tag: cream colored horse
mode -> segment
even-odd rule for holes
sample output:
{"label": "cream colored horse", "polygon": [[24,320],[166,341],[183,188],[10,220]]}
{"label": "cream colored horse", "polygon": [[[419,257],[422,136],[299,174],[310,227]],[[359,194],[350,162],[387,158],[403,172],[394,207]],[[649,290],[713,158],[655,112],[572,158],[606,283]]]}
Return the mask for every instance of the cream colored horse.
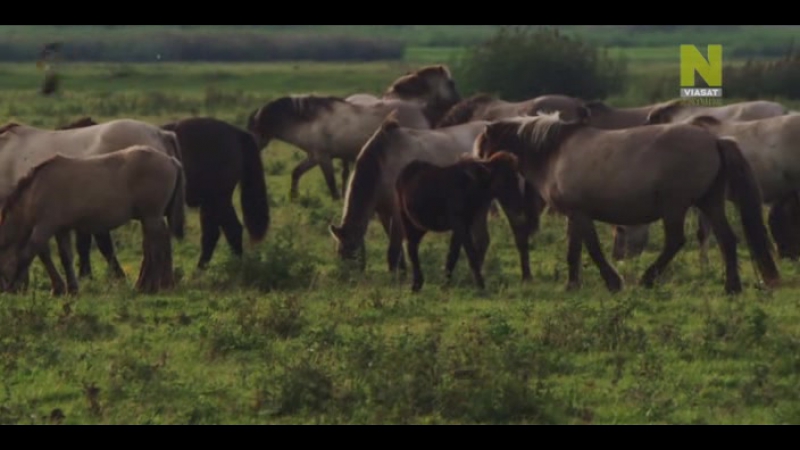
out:
{"label": "cream colored horse", "polygon": [[319,164],[332,197],[337,201],[341,195],[337,189],[332,160],[336,158],[349,162],[354,160],[363,146],[392,110],[397,110],[399,123],[410,128],[429,129],[430,125],[419,104],[400,100],[390,100],[370,105],[353,104],[339,97],[310,95],[279,97],[251,113],[247,128],[256,138],[260,149],[266,147],[273,138],[295,146],[306,152],[308,156],[293,169],[290,196],[293,200],[297,197],[299,181],[303,174]]}
{"label": "cream colored horse", "polygon": [[[652,109],[645,119],[645,125],[684,122],[691,122],[693,117],[706,116],[725,122],[743,122],[792,115],[790,110],[778,103],[769,101],[755,101],[741,102],[715,107],[697,105],[681,99],[677,99],[665,103]],[[639,226],[637,227],[615,227],[613,257],[618,260],[639,256],[644,251],[649,237],[649,226]],[[705,238],[701,236],[703,232],[702,228],[699,232],[701,243],[701,263],[706,264],[706,251]],[[781,210],[780,206],[774,210],[777,214]],[[700,227],[708,227],[701,223]]]}
{"label": "cream colored horse", "polygon": [[[786,223],[785,209],[795,207],[800,186],[800,115],[788,114],[780,116],[750,121],[721,121],[709,116],[699,116],[687,118],[683,122],[702,127],[719,136],[735,138],[752,168],[758,180],[764,203],[770,205],[769,226],[781,257],[797,258],[800,223]],[[709,231],[707,222],[701,214],[699,236],[701,247],[701,261],[706,264]],[[643,246],[643,243],[634,241],[635,247]]]}
{"label": "cream colored horse", "polygon": [[[145,145],[181,160],[181,150],[175,133],[144,122],[130,119],[119,119],[100,124],[81,128],[61,130],[42,129],[22,124],[10,123],[0,127],[0,170],[4,175],[0,180],[0,203],[3,203],[19,181],[23,177],[34,167],[57,154],[79,158],[108,154],[135,145]],[[110,254],[104,254],[110,266],[122,272],[110,246]]]}
{"label": "cream colored horse", "polygon": [[641,284],[652,288],[656,279],[685,244],[684,225],[687,210],[693,206],[701,209],[711,223],[720,241],[726,269],[725,291],[729,293],[739,293],[742,288],[737,261],[736,238],[725,215],[725,190],[738,208],[751,253],[766,284],[773,286],[781,279],[769,250],[769,240],[761,213],[761,197],[754,173],[735,141],[721,138],[699,127],[686,124],[657,125],[616,130],[603,130],[590,126],[588,116],[575,121],[561,121],[557,113],[501,120],[488,125],[474,143],[486,157],[501,151],[510,151],[519,158],[521,172],[547,202],[568,218],[568,289],[580,286],[581,250],[585,244],[609,290],[615,292],[622,288],[622,278],[603,255],[593,221],[631,226],[662,220],[665,228],[665,244],[659,257],[644,273]]}
{"label": "cream colored horse", "polygon": [[[431,130],[413,129],[401,126],[396,116],[392,115],[384,120],[363,147],[356,160],[354,171],[347,188],[341,225],[330,225],[329,230],[338,244],[338,254],[343,259],[356,259],[359,251],[364,251],[364,238],[373,213],[377,214],[389,238],[389,245],[387,253],[389,270],[393,271],[398,268],[405,269],[405,263],[402,253],[402,234],[400,218],[395,196],[395,183],[402,169],[413,160],[420,160],[442,166],[456,163],[461,156],[471,152],[475,138],[488,122],[473,122],[452,127]],[[473,226],[473,233],[484,253],[488,243],[488,234],[484,216],[483,223]],[[362,270],[365,263],[362,259]]]}

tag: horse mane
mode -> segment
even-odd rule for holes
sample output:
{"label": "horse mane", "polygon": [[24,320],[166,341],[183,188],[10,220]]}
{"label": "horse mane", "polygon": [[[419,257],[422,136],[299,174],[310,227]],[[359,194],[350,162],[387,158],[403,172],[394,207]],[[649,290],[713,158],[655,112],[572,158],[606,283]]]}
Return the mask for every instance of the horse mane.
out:
{"label": "horse mane", "polygon": [[682,99],[672,99],[661,104],[653,107],[650,111],[649,116],[656,116],[661,114],[673,112],[675,110],[685,105],[685,101]]}
{"label": "horse mane", "polygon": [[461,124],[469,121],[474,111],[478,107],[494,101],[498,100],[497,96],[486,93],[478,93],[453,105],[436,125],[436,128],[451,126]]}
{"label": "horse mane", "polygon": [[689,124],[702,127],[711,126],[719,126],[722,122],[718,119],[712,116],[706,115],[701,115],[692,118],[689,122]]}
{"label": "horse mane", "polygon": [[0,224],[5,223],[6,218],[7,216],[19,202],[22,196],[32,184],[42,169],[48,166],[55,161],[63,158],[63,156],[56,154],[30,169],[27,174],[22,177],[17,183],[14,188],[8,196],[0,209]]}
{"label": "horse mane", "polygon": [[306,122],[316,119],[321,113],[329,111],[339,104],[352,105],[343,98],[335,96],[323,96],[312,94],[304,95],[292,95],[281,97],[270,102],[255,114],[259,116],[265,114],[272,116],[290,117],[295,120]]}
{"label": "horse mane", "polygon": [[375,187],[382,174],[382,164],[385,159],[387,145],[391,138],[400,127],[395,109],[385,119],[369,140],[365,143],[355,161],[353,173],[351,177],[344,202],[344,217],[347,217],[348,212],[353,203],[362,205],[375,191]]}
{"label": "horse mane", "polygon": [[19,126],[21,126],[21,124],[15,122],[11,122],[7,124],[0,127],[0,134],[2,134],[10,130]]}
{"label": "horse mane", "polygon": [[73,122],[58,128],[60,130],[73,129],[86,127],[91,126],[99,124],[94,121],[90,116],[85,116]]}
{"label": "horse mane", "polygon": [[548,157],[558,149],[564,131],[571,131],[586,125],[586,121],[565,122],[560,117],[560,111],[541,112],[533,116],[521,116],[499,120],[487,126],[486,132],[494,142],[499,142],[506,150],[519,158],[521,151],[516,143],[523,142],[529,146],[530,152],[542,158]]}
{"label": "horse mane", "polygon": [[600,100],[591,100],[593,101],[584,102],[584,106],[588,108],[591,112],[591,110],[606,112],[609,111],[613,108],[604,102]]}

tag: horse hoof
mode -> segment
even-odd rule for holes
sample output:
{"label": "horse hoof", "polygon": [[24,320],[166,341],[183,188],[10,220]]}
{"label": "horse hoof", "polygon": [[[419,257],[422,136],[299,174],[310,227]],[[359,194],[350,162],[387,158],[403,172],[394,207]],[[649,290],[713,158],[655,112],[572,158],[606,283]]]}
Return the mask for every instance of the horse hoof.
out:
{"label": "horse hoof", "polygon": [[55,287],[51,289],[51,296],[59,297],[65,295],[67,289],[63,286],[58,286],[60,287]]}

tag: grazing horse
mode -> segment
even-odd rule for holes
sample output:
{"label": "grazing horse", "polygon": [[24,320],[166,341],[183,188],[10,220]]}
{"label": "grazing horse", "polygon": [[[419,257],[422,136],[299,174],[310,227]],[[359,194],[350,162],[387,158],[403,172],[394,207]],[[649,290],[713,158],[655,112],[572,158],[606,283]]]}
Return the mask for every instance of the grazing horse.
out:
{"label": "grazing horse", "polygon": [[234,255],[241,256],[243,252],[242,236],[243,228],[237,217],[232,198],[236,185],[241,183],[240,200],[244,222],[252,242],[260,242],[267,233],[270,223],[270,214],[267,189],[262,161],[254,137],[249,133],[233,125],[217,119],[206,117],[194,117],[163,125],[162,129],[174,131],[181,146],[186,182],[186,206],[200,208],[200,216],[202,252],[196,267],[202,269],[207,267],[220,236],[220,227]]}
{"label": "grazing horse", "polygon": [[454,105],[435,126],[437,128],[451,126],[472,121],[483,120],[492,121],[505,118],[528,115],[533,115],[540,111],[550,112],[559,111],[565,119],[571,119],[581,116],[585,113],[585,107],[582,100],[573,97],[561,95],[545,95],[518,102],[509,102],[492,95],[484,93],[480,93],[461,101]]}
{"label": "grazing horse", "polygon": [[[146,145],[181,160],[181,151],[177,137],[174,132],[163,130],[145,122],[129,119],[120,119],[84,127],[79,125],[95,121],[87,117],[58,130],[47,130],[14,123],[10,123],[0,127],[0,169],[7,175],[0,180],[0,202],[4,201],[17,183],[35,166],[58,153],[70,157],[86,157],[111,153],[135,145]],[[94,237],[115,278],[124,278],[125,274],[116,257],[109,233],[98,233]],[[77,233],[78,241],[90,239]],[[88,253],[84,259],[88,261]]]}
{"label": "grazing horse", "polygon": [[[19,182],[8,196],[0,214],[0,278],[3,290],[18,291],[33,259],[37,254],[44,262],[51,280],[52,292],[57,295],[64,292],[64,283],[50,257],[49,240],[55,235],[60,257],[67,280],[67,289],[71,294],[78,293],[78,282],[73,269],[70,232],[74,229],[87,234],[102,232],[121,226],[134,219],[142,222],[144,254],[137,289],[144,292],[155,292],[175,286],[170,233],[178,239],[183,239],[185,222],[183,173],[181,164],[177,159],[151,147],[138,145],[107,154],[75,158],[58,154],[33,167]],[[166,214],[168,225],[163,222]]]}
{"label": "grazing horse", "polygon": [[[662,104],[653,108],[645,118],[645,124],[650,125],[683,122],[690,122],[693,117],[706,116],[725,122],[746,122],[757,120],[790,115],[790,111],[779,103],[767,101],[752,101],[735,103],[723,106],[713,107],[696,105],[681,99],[676,99]],[[614,246],[613,257],[617,260],[638,256],[645,250],[649,235],[649,227],[644,225],[635,227],[615,227]],[[781,211],[787,210],[788,214],[800,214],[800,205],[793,206],[796,202],[793,196],[787,196],[784,200],[789,203],[783,205],[782,200],[776,200],[778,207],[774,210],[777,220],[774,225],[780,227]],[[702,236],[706,231],[702,228],[708,226],[699,223],[698,237],[701,243],[701,259],[705,262],[705,249],[702,245],[706,240]],[[698,215],[698,221],[704,220]],[[796,208],[798,212],[791,212]],[[784,245],[782,240],[779,245]]]}
{"label": "grazing horse", "polygon": [[423,67],[413,72],[409,72],[395,80],[387,89],[381,98],[368,94],[361,93],[352,95],[344,99],[352,103],[368,105],[378,103],[382,101],[396,99],[420,103],[423,107],[423,111],[432,128],[441,119],[448,110],[462,100],[449,69],[443,65],[432,65]]}
{"label": "grazing horse", "polygon": [[[721,121],[709,116],[697,116],[683,122],[704,128],[719,136],[731,137],[735,139],[753,169],[761,191],[764,203],[770,205],[768,224],[778,250],[779,257],[796,260],[800,255],[800,208],[798,196],[800,189],[800,161],[795,156],[800,148],[800,115],[786,115],[757,120],[737,122],[731,121]],[[700,214],[697,237],[700,242],[701,260],[705,263],[707,259],[707,247],[710,230],[706,218]]]}
{"label": "grazing horse", "polygon": [[[354,173],[349,182],[340,225],[331,225],[329,229],[337,244],[337,251],[340,258],[346,260],[357,259],[358,253],[364,251],[364,238],[373,212],[377,214],[389,239],[387,254],[389,270],[405,269],[405,260],[402,254],[402,230],[399,225],[401,220],[395,196],[395,184],[401,170],[413,160],[425,161],[438,166],[443,166],[455,163],[464,155],[471,153],[475,139],[488,122],[479,121],[443,128],[421,130],[402,127],[394,116],[390,115],[375,132],[364,146],[356,160]],[[505,211],[514,230],[521,261],[524,279],[530,279],[527,236],[531,233],[527,228],[514,226],[524,214],[510,207]],[[482,261],[489,244],[489,236],[487,226],[488,210],[478,216],[471,228]],[[523,221],[526,226],[538,226],[538,211],[528,213],[533,219]],[[362,271],[366,263],[362,259],[361,265]]]}
{"label": "grazing horse", "polygon": [[480,160],[467,157],[460,161],[444,167],[420,160],[415,160],[406,165],[400,173],[396,182],[396,191],[407,254],[413,269],[412,291],[417,292],[422,288],[423,280],[418,251],[421,240],[429,232],[440,233],[450,231],[451,237],[445,268],[446,278],[449,283],[462,247],[465,251],[475,282],[479,289],[486,289],[481,266],[483,258],[479,253],[470,228],[486,211],[493,198],[504,198],[506,204],[515,204],[518,210],[522,208],[516,157],[506,152],[495,153],[489,160]]}
{"label": "grazing horse", "polygon": [[488,125],[475,141],[487,156],[501,150],[510,151],[518,157],[522,173],[547,202],[568,218],[568,290],[580,286],[581,251],[585,244],[609,290],[615,292],[622,289],[623,280],[603,254],[594,224],[594,220],[626,226],[645,224],[662,219],[665,231],[665,245],[657,260],[642,274],[641,283],[646,287],[652,287],[656,279],[685,244],[684,223],[688,208],[697,207],[707,216],[718,239],[726,267],[725,292],[738,294],[742,289],[736,254],[737,239],[725,215],[726,187],[739,210],[751,254],[767,286],[775,286],[780,277],[770,251],[768,234],[761,213],[761,194],[753,171],[734,140],[721,138],[702,128],[686,124],[666,124],[615,130],[592,128],[587,117],[573,121],[561,121],[557,112],[552,114],[501,120]]}
{"label": "grazing horse", "polygon": [[429,129],[429,124],[419,104],[400,100],[389,100],[370,105],[354,104],[333,96],[302,95],[281,97],[272,101],[252,112],[248,120],[248,130],[256,137],[258,148],[263,149],[273,139],[284,141],[305,151],[309,155],[293,169],[290,198],[297,199],[299,179],[303,174],[317,165],[321,168],[331,195],[334,200],[340,199],[340,194],[336,187],[332,158],[338,158],[347,162],[354,161],[361,148],[380,125],[384,118],[393,110],[398,110],[398,119],[405,127]]}

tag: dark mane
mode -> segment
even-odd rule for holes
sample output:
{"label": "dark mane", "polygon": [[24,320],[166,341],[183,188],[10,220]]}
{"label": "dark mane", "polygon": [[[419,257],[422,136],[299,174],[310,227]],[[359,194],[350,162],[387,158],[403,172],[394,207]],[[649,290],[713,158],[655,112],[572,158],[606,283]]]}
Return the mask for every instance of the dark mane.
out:
{"label": "dark mane", "polygon": [[36,178],[36,177],[43,168],[50,165],[54,161],[65,158],[60,155],[55,155],[35,166],[24,176],[20,179],[4,202],[0,211],[0,224],[4,223],[7,216],[18,203],[22,196],[27,190]]}
{"label": "dark mane", "polygon": [[486,93],[479,93],[457,103],[450,109],[436,125],[435,128],[441,128],[466,123],[471,119],[475,109],[480,106],[498,100],[497,96]]}
{"label": "dark mane", "polygon": [[390,114],[384,121],[381,126],[365,144],[355,161],[353,174],[347,191],[345,216],[349,213],[353,206],[365,204],[370,197],[375,194],[375,187],[382,174],[382,164],[385,158],[387,148],[392,136],[401,128],[394,114]]}
{"label": "dark mane", "polygon": [[259,116],[278,117],[283,117],[305,122],[314,120],[322,113],[330,111],[338,104],[352,105],[341,97],[331,96],[321,96],[310,94],[312,95],[284,96],[270,102],[261,109]]}
{"label": "dark mane", "polygon": [[57,129],[61,130],[74,129],[78,128],[82,128],[90,126],[97,125],[97,123],[90,117],[86,116],[66,125],[62,126]]}
{"label": "dark mane", "polygon": [[530,155],[538,159],[547,158],[557,151],[562,141],[570,134],[576,130],[587,126],[586,117],[583,121],[567,122],[560,119],[557,114],[545,114],[537,116],[521,118],[505,119],[489,124],[485,132],[497,148],[507,151],[520,159],[525,159],[525,156]]}
{"label": "dark mane", "polygon": [[0,134],[4,133],[16,127],[21,126],[19,123],[13,122],[11,122],[7,124],[0,127]]}
{"label": "dark mane", "polygon": [[598,100],[594,100],[583,103],[591,112],[600,111],[605,112],[609,111],[613,108],[602,101]]}

